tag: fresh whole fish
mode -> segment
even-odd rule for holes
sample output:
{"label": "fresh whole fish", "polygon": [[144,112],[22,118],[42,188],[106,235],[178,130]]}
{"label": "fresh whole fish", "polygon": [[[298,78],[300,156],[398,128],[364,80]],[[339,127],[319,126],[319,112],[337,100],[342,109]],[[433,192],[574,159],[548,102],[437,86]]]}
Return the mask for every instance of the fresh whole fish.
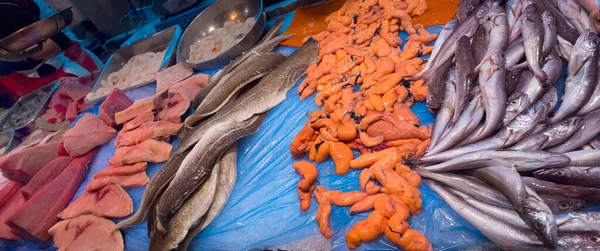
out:
{"label": "fresh whole fish", "polygon": [[520,93],[520,95],[511,98],[507,103],[505,114],[502,124],[507,125],[522,112],[529,108],[532,104],[532,103],[528,95],[524,93]]}
{"label": "fresh whole fish", "polygon": [[[541,18],[543,25],[543,33],[544,35],[543,39],[542,59],[545,59],[551,52],[554,48],[557,40],[557,22],[556,18],[552,15],[550,11],[544,11]],[[551,85],[554,82],[550,82]]]}
{"label": "fresh whole fish", "polygon": [[524,184],[536,191],[539,194],[561,195],[566,197],[583,199],[591,203],[600,203],[600,189],[596,188],[582,187],[581,186],[565,185],[558,184],[553,182],[540,180],[536,178],[530,177],[522,177]]}
{"label": "fresh whole fish", "polygon": [[577,0],[578,3],[589,13],[589,17],[591,26],[595,26],[596,30],[600,30],[600,9],[599,2],[596,0]]}
{"label": "fresh whole fish", "polygon": [[[580,209],[586,206],[586,202],[584,200],[572,198],[556,195],[540,195],[545,204],[549,206],[553,213],[557,214],[561,214],[579,210]],[[560,232],[560,226],[559,229]]]}
{"label": "fresh whole fish", "polygon": [[[600,74],[596,73],[596,85],[593,92],[590,97],[588,101],[581,109],[577,114],[580,115],[584,115],[593,111],[600,109]],[[598,60],[598,68],[596,69],[600,69],[600,60]]]}
{"label": "fresh whole fish", "polygon": [[597,136],[594,138],[588,143],[592,149],[600,149],[600,136]]}
{"label": "fresh whole fish", "polygon": [[192,240],[218,216],[228,200],[237,179],[237,145],[235,142],[223,155],[219,163],[220,165],[220,171],[214,198],[206,214],[199,223],[190,230],[181,244],[179,250],[187,250]]}
{"label": "fresh whole fish", "polygon": [[600,132],[600,110],[597,110],[588,114],[583,117],[581,127],[567,140],[561,144],[548,149],[546,150],[552,152],[564,153],[569,152],[575,150],[584,145],[596,137]]}
{"label": "fresh whole fish", "polygon": [[586,30],[592,29],[595,30],[595,25],[593,28],[590,24],[590,20],[588,15],[575,0],[557,0],[558,8],[576,29],[581,33],[582,33]]}
{"label": "fresh whole fish", "polygon": [[483,103],[486,113],[484,125],[480,131],[476,132],[474,137],[470,142],[475,142],[485,138],[492,134],[497,128],[503,118],[506,104],[504,57],[501,50],[497,50],[492,54],[490,58],[484,59],[479,74],[479,85],[481,89]]}
{"label": "fresh whole fish", "polygon": [[472,37],[472,41],[473,55],[475,62],[476,65],[479,65],[482,61],[485,54],[487,50],[489,42],[489,35],[485,28],[481,25],[479,25],[475,31]]}
{"label": "fresh whole fish", "polygon": [[561,184],[600,188],[600,167],[567,166],[562,168],[550,169],[536,170],[533,175],[538,179],[550,181]]}
{"label": "fresh whole fish", "polygon": [[596,211],[589,211],[587,212],[573,212],[562,214],[556,215],[556,221],[558,225],[561,232],[590,233],[600,233],[600,212]]}
{"label": "fresh whole fish", "polygon": [[228,121],[234,121],[241,122],[246,120],[255,114],[259,114],[269,110],[284,100],[288,91],[299,79],[304,74],[307,67],[316,62],[318,55],[318,49],[319,43],[310,37],[302,46],[288,57],[277,67],[250,89],[243,93],[231,105],[227,105],[216,114],[204,121],[187,133],[180,143],[177,153],[187,150],[198,142],[210,127],[216,124]]}
{"label": "fresh whole fish", "polygon": [[465,22],[463,21],[469,17],[479,6],[481,4],[481,0],[461,0],[459,3],[456,13],[456,17],[460,23]]}
{"label": "fresh whole fish", "polygon": [[559,108],[550,122],[555,123],[578,112],[586,103],[589,99],[596,85],[596,72],[598,64],[597,56],[598,47],[600,40],[595,32],[585,31],[578,39],[573,48],[569,62],[568,67],[569,76],[565,82],[565,94],[562,105]]}
{"label": "fresh whole fish", "polygon": [[455,124],[458,120],[463,109],[468,102],[469,95],[474,84],[474,75],[475,61],[472,54],[472,47],[468,37],[464,36],[457,41],[457,48],[455,53],[456,71],[456,92],[454,104],[454,110],[452,120],[452,124]]}
{"label": "fresh whole fish", "polygon": [[578,151],[567,152],[563,154],[567,156],[571,159],[570,166],[600,166],[600,150],[580,150]]}
{"label": "fresh whole fish", "polygon": [[525,49],[525,53],[529,67],[533,72],[535,77],[539,79],[544,86],[548,86],[548,77],[542,68],[542,53],[544,40],[544,30],[541,17],[534,4],[527,5],[523,12],[523,40]]}
{"label": "fresh whole fish", "polygon": [[438,68],[435,73],[427,76],[426,82],[428,83],[426,104],[429,110],[433,113],[437,112],[442,106],[444,101],[443,100],[445,92],[445,86],[446,80],[448,76],[448,72],[452,65],[452,60],[448,60],[448,61]]}
{"label": "fresh whole fish", "polygon": [[513,25],[509,27],[508,41],[511,42],[515,40],[520,37],[521,37],[522,33],[523,24],[523,20],[524,16],[522,15],[518,17]]}
{"label": "fresh whole fish", "polygon": [[572,44],[574,44],[581,33],[577,30],[557,8],[556,2],[554,5],[546,0],[534,0],[533,2],[540,11],[550,11],[552,15],[556,18],[557,21],[558,35],[568,41]]}
{"label": "fresh whole fish", "polygon": [[[152,207],[160,196],[161,194],[175,175],[185,157],[189,154],[190,150],[183,153],[172,155],[169,159],[150,180],[145,189],[142,198],[139,208],[133,215],[117,224],[116,228],[121,229],[128,228],[142,223],[146,218],[151,210]],[[153,228],[149,228],[149,230]]]}
{"label": "fresh whole fish", "polygon": [[507,19],[503,9],[495,3],[488,14],[489,18],[486,28],[489,34],[489,41],[486,53],[483,57],[482,61],[485,62],[489,58],[495,53],[499,51],[503,52],[508,44],[509,29]]}
{"label": "fresh whole fish", "polygon": [[[499,164],[506,165],[519,171],[530,171],[545,168],[551,168],[564,167],[570,162],[569,158],[561,154],[550,153],[541,151],[528,152],[507,150],[487,150],[468,153],[438,164],[423,167],[423,169],[433,172],[440,172],[462,170]],[[439,162],[437,161],[432,161],[428,163]],[[422,163],[424,158],[421,158]]]}
{"label": "fresh whole fish", "polygon": [[513,150],[530,151],[535,151],[542,150],[546,148],[554,146],[561,143],[565,141],[575,133],[581,126],[583,122],[581,118],[577,117],[573,117],[568,119],[557,124],[549,125],[544,129],[529,136],[509,148]]}
{"label": "fresh whole fish", "polygon": [[442,135],[452,117],[454,111],[456,90],[455,89],[455,78],[454,69],[451,69],[448,74],[448,77],[445,84],[446,84],[444,97],[444,101],[441,108],[436,115],[436,118],[433,127],[429,145],[431,146],[435,145]]}
{"label": "fresh whole fish", "polygon": [[531,231],[518,229],[502,221],[496,219],[471,206],[467,203],[452,194],[446,190],[439,184],[434,181],[426,180],[426,182],[432,190],[433,190],[460,215],[476,227],[484,235],[501,248],[506,249],[512,249],[517,247],[523,249],[543,248],[543,245],[535,234]]}
{"label": "fresh whole fish", "polygon": [[505,2],[505,7],[507,15],[507,19],[509,27],[513,27],[517,20],[520,15],[521,9],[520,11],[521,7],[520,8],[521,1],[519,0],[509,0]]}
{"label": "fresh whole fish", "polygon": [[437,55],[442,45],[452,33],[458,25],[458,20],[456,19],[452,19],[442,27],[442,29],[439,33],[437,38],[434,44],[434,48],[430,55],[426,64],[420,72],[422,74],[429,70],[433,61]]}
{"label": "fresh whole fish", "polygon": [[570,234],[561,234],[559,237],[558,246],[558,250],[600,250],[600,235],[597,233],[576,233]]}
{"label": "fresh whole fish", "polygon": [[159,219],[157,227],[161,232],[168,232],[169,222],[186,201],[206,180],[208,175],[223,152],[229,148],[229,146],[239,139],[255,132],[259,127],[267,114],[259,114],[251,117],[249,120],[240,122],[224,122],[216,125],[209,129],[206,134],[194,147],[190,153],[183,161],[175,176],[158,201],[157,206],[157,218]]}
{"label": "fresh whole fish", "polygon": [[191,121],[195,120],[198,121],[217,112],[220,109],[236,94],[245,86],[254,81],[261,78],[270,72],[282,62],[286,57],[278,53],[253,53],[242,63],[235,69],[221,79],[217,84],[207,95],[202,101],[194,113],[193,118],[187,119]]}
{"label": "fresh whole fish", "polygon": [[177,212],[169,222],[168,233],[155,232],[156,234],[151,239],[149,250],[160,251],[168,251],[177,248],[179,243],[183,241],[188,232],[201,218],[207,211],[210,206],[215,194],[218,178],[220,171],[220,167],[219,163],[216,163],[210,174],[210,176],[207,180],[185,203]]}
{"label": "fresh whole fish", "polygon": [[560,56],[563,60],[568,61],[570,58],[573,48],[573,44],[568,41],[564,39],[560,36],[559,35],[557,41],[558,43],[557,50]]}
{"label": "fresh whole fish", "polygon": [[557,245],[557,226],[552,212],[548,206],[537,196],[530,193],[526,188],[518,172],[504,166],[490,166],[471,170],[471,174],[498,189],[509,199],[514,207],[529,224],[533,230],[548,247],[553,248]]}
{"label": "fresh whole fish", "polygon": [[506,50],[504,54],[505,56],[505,61],[506,63],[505,68],[510,70],[514,68],[517,64],[522,59],[525,54],[525,49],[522,37],[517,38],[517,39],[510,43]]}
{"label": "fresh whole fish", "polygon": [[501,193],[487,184],[476,179],[470,179],[465,176],[451,173],[441,173],[431,172],[419,167],[414,170],[422,177],[433,180],[453,188],[466,194],[471,197],[483,202],[500,207],[513,209],[513,207],[509,200]]}

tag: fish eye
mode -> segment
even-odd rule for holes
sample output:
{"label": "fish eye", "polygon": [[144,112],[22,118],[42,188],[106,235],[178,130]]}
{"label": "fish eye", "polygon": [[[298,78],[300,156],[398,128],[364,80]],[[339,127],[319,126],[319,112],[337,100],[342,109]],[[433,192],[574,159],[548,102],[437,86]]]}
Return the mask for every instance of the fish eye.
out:
{"label": "fish eye", "polygon": [[535,229],[538,230],[542,230],[546,227],[545,226],[542,222],[538,221],[537,220],[534,224]]}
{"label": "fish eye", "polygon": [[591,236],[590,235],[589,240],[594,243],[599,243],[600,241],[600,237],[593,235],[595,236]]}
{"label": "fish eye", "polygon": [[569,209],[569,203],[565,202],[559,202],[558,207],[561,210],[565,210]]}
{"label": "fish eye", "polygon": [[561,176],[565,176],[565,173],[562,171],[558,171],[557,170],[556,175]]}

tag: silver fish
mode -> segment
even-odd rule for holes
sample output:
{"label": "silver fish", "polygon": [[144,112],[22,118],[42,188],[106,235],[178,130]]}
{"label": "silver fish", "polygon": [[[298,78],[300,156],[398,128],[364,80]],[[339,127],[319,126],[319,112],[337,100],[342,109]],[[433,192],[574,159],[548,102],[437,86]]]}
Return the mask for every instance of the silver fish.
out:
{"label": "silver fish", "polygon": [[530,194],[523,182],[519,173],[513,169],[502,166],[490,166],[471,170],[471,174],[501,191],[511,202],[514,207],[529,224],[533,230],[548,247],[553,248],[557,245],[557,226],[552,212],[548,206],[536,195]]}
{"label": "silver fish", "polygon": [[[596,85],[593,92],[590,97],[589,101],[585,104],[577,114],[580,115],[584,115],[593,111],[600,109],[600,83],[600,74],[596,73]],[[600,60],[598,60],[598,68],[596,69],[600,69]]]}
{"label": "silver fish", "polygon": [[251,134],[258,130],[259,127],[266,116],[266,114],[253,115],[248,121],[234,122],[224,122],[211,127],[183,161],[175,176],[158,201],[157,206],[157,218],[159,219],[157,227],[161,232],[168,232],[169,222],[190,196],[206,181],[216,162],[224,151],[232,144],[241,138]]}
{"label": "silver fish", "polygon": [[578,150],[580,151],[575,151],[563,153],[571,159],[571,161],[569,165],[574,166],[600,166],[600,150]]}
{"label": "silver fish", "polygon": [[179,243],[183,241],[189,231],[201,218],[208,210],[214,197],[217,186],[217,182],[220,171],[220,164],[216,163],[210,174],[210,176],[204,184],[199,188],[197,192],[189,198],[177,212],[169,222],[168,233],[163,233],[157,232],[151,239],[149,250],[156,251],[168,251],[177,248]]}
{"label": "silver fish", "polygon": [[[586,203],[584,200],[555,195],[540,195],[545,204],[549,206],[553,213],[558,214],[566,213],[578,210],[585,207]],[[560,226],[559,229],[560,232]]]}
{"label": "silver fish", "polygon": [[455,124],[458,120],[463,109],[468,102],[468,98],[474,83],[475,73],[474,75],[475,61],[472,54],[472,47],[468,37],[464,36],[457,41],[457,48],[455,53],[456,73],[456,92],[454,104],[455,104],[452,120],[452,124]]}
{"label": "silver fish", "polygon": [[543,23],[544,35],[543,39],[542,59],[546,58],[554,48],[557,40],[557,22],[556,18],[552,15],[550,11],[544,11],[541,18]]}
{"label": "silver fish", "polygon": [[509,200],[501,193],[487,184],[475,178],[467,178],[467,176],[450,173],[438,173],[426,171],[422,168],[415,168],[414,170],[422,177],[439,182],[449,187],[451,187],[487,204],[494,205],[499,207],[512,209],[513,207]]}
{"label": "silver fish", "polygon": [[511,69],[516,66],[519,61],[524,57],[525,53],[525,48],[523,43],[523,39],[524,38],[520,37],[510,43],[506,50],[504,54],[505,56],[505,61],[506,63],[505,68],[510,70]]}
{"label": "silver fish", "polygon": [[577,117],[573,117],[561,122],[557,124],[550,125],[538,132],[532,134],[509,148],[513,150],[530,151],[535,151],[542,150],[549,147],[559,144],[565,141],[579,129],[583,122],[581,118]]}
{"label": "silver fish", "polygon": [[558,250],[564,250],[562,251],[573,250],[587,250],[591,251],[600,249],[600,235],[597,233],[575,233],[573,234],[561,234],[559,237],[558,246]]}
{"label": "silver fish", "polygon": [[600,136],[598,136],[594,138],[588,143],[592,149],[600,149]]}
{"label": "silver fish", "polygon": [[524,72],[530,72],[523,68],[519,68],[517,69],[507,69],[506,73],[505,82],[505,90],[507,97],[510,97],[514,92],[518,86],[521,81],[521,77],[522,77]]}
{"label": "silver fish", "polygon": [[567,41],[568,41],[572,44],[574,44],[581,33],[577,30],[557,8],[556,2],[553,4],[546,0],[535,0],[533,2],[540,11],[550,11],[552,15],[556,18],[557,22],[558,34]]}
{"label": "silver fish", "polygon": [[523,13],[523,40],[525,48],[525,53],[529,67],[533,72],[535,77],[539,79],[544,86],[549,85],[548,81],[548,77],[542,69],[542,53],[544,38],[544,30],[540,14],[538,12],[534,4],[526,6]]}
{"label": "silver fish", "polygon": [[[190,150],[179,154],[172,155],[158,172],[151,178],[144,191],[140,205],[137,211],[130,217],[120,222],[116,226],[117,229],[122,229],[141,224],[146,218],[151,210],[151,209],[161,194],[175,175],[185,157],[189,154]],[[154,228],[149,228],[149,230]]]}
{"label": "silver fish", "polygon": [[478,8],[481,3],[481,0],[461,0],[459,3],[456,13],[456,17],[458,21],[462,23],[470,15]]}
{"label": "silver fish", "polygon": [[483,103],[486,113],[484,125],[480,131],[478,131],[470,142],[475,142],[485,138],[492,134],[497,128],[503,118],[506,104],[505,81],[505,64],[502,50],[498,50],[493,53],[490,58],[484,60],[480,69],[479,76],[479,85],[481,89]]}
{"label": "silver fish", "polygon": [[516,22],[516,21],[520,15],[521,10],[520,6],[521,2],[520,0],[509,0],[505,2],[505,7],[507,15],[507,19],[509,27],[512,27]]}
{"label": "silver fish", "polygon": [[429,146],[431,147],[436,144],[441,137],[448,124],[452,117],[454,111],[456,90],[455,87],[454,69],[450,69],[446,83],[443,105],[436,115],[436,118],[433,127]]}
{"label": "silver fish", "polygon": [[[508,38],[509,28],[504,9],[497,5],[495,2],[488,15],[490,18],[486,24],[486,28],[489,34],[489,42],[486,53],[483,57],[482,64],[495,53],[499,51],[503,52],[508,44]],[[477,69],[478,70],[480,69],[481,65],[479,65]]]}
{"label": "silver fish", "polygon": [[547,151],[564,153],[572,151],[577,149],[587,143],[595,137],[600,133],[600,110],[592,112],[583,117],[582,125],[579,130],[572,135],[569,139],[561,144],[551,148],[547,149]]}
{"label": "silver fish", "polygon": [[428,84],[427,91],[426,107],[433,113],[435,113],[442,107],[445,91],[445,84],[448,77],[448,72],[452,65],[452,60],[449,60],[443,64],[433,74],[426,76],[425,80]]}
{"label": "silver fish", "polygon": [[269,110],[284,100],[288,91],[298,80],[304,74],[307,67],[311,64],[317,62],[319,43],[310,37],[300,48],[293,53],[276,68],[253,87],[240,95],[231,106],[226,106],[217,113],[201,123],[188,133],[182,140],[176,152],[181,152],[187,150],[198,142],[209,128],[216,124],[227,121],[235,121],[239,122],[244,121],[255,114],[262,113]]}
{"label": "silver fish", "polygon": [[442,29],[439,33],[437,38],[434,44],[434,48],[429,57],[426,64],[420,72],[422,74],[429,70],[433,61],[436,57],[440,49],[443,44],[452,33],[458,25],[458,20],[454,19],[452,19],[442,27]]}
{"label": "silver fish", "polygon": [[557,0],[558,8],[576,29],[581,33],[582,33],[586,30],[592,29],[595,30],[595,25],[590,24],[590,20],[588,15],[584,9],[582,9],[580,5],[574,0]]}
{"label": "silver fish", "polygon": [[[487,150],[468,153],[440,163],[428,166],[424,166],[423,169],[433,172],[441,172],[462,170],[500,164],[505,165],[520,171],[530,171],[538,169],[564,167],[570,162],[569,158],[561,154],[550,153],[541,151],[526,152],[507,150]],[[428,163],[434,163],[439,161],[423,162],[422,158],[419,164]]]}
{"label": "silver fish", "polygon": [[472,41],[473,55],[475,62],[476,65],[479,65],[482,61],[487,50],[489,42],[489,35],[485,28],[483,26],[479,25],[475,31],[472,37]]}
{"label": "silver fish", "polygon": [[559,35],[557,40],[558,44],[557,49],[559,55],[563,60],[568,61],[569,61],[573,48],[573,44],[566,40],[560,36]]}
{"label": "silver fish", "polygon": [[559,232],[594,233],[600,233],[600,212],[594,211],[584,212],[578,211],[580,212],[573,212],[562,214],[556,215],[556,221],[559,227]]}
{"label": "silver fish", "polygon": [[189,124],[195,124],[194,120],[198,121],[217,112],[220,109],[235,95],[243,88],[250,83],[261,78],[270,72],[280,64],[286,58],[282,54],[276,53],[253,53],[248,58],[235,69],[222,78],[213,89],[209,92],[196,109],[192,118],[191,118],[185,120],[190,120]]}
{"label": "silver fish", "polygon": [[514,227],[504,222],[494,218],[473,207],[449,192],[440,185],[440,184],[430,180],[426,180],[426,182],[432,190],[433,190],[460,215],[472,224],[479,230],[489,239],[501,248],[506,249],[525,249],[542,248],[543,245],[535,234],[530,231],[525,231]]}
{"label": "silver fish", "polygon": [[526,185],[536,191],[537,193],[542,194],[559,195],[572,198],[577,198],[585,200],[591,203],[596,203],[600,202],[600,189],[596,188],[583,187],[579,186],[567,185],[558,184],[553,182],[540,180],[536,178],[530,177],[521,177]]}
{"label": "silver fish", "polygon": [[503,119],[503,125],[507,125],[516,117],[522,112],[524,111],[532,105],[532,103],[528,95],[524,93],[520,93],[520,95],[511,98],[508,102],[506,108],[505,115]]}
{"label": "silver fish", "polygon": [[518,17],[513,25],[509,27],[508,41],[511,42],[516,40],[517,38],[522,37],[523,23],[524,15],[522,15]]}
{"label": "silver fish", "polygon": [[600,188],[600,167],[567,166],[567,167],[552,169],[536,170],[533,175],[538,179],[550,181],[561,184]]}
{"label": "silver fish", "polygon": [[223,155],[220,161],[220,170],[219,177],[214,198],[207,213],[197,225],[190,230],[183,241],[180,245],[179,250],[187,250],[192,240],[217,217],[225,206],[234,187],[237,177],[237,145],[235,142]]}
{"label": "silver fish", "polygon": [[568,69],[569,75],[565,83],[565,94],[562,105],[559,108],[550,122],[555,123],[578,112],[586,103],[589,99],[596,85],[596,72],[598,64],[597,56],[598,47],[600,40],[594,32],[587,31],[580,36],[574,46],[569,62]]}

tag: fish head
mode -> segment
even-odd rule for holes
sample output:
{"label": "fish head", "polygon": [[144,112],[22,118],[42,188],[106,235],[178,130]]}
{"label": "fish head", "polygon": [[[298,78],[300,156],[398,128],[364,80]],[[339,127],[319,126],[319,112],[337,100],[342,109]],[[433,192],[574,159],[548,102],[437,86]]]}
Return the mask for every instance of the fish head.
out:
{"label": "fish head", "polygon": [[534,22],[539,16],[538,11],[535,5],[533,4],[529,4],[524,8],[522,13],[524,22]]}
{"label": "fish head", "polygon": [[523,200],[523,212],[533,231],[539,236],[543,243],[552,247],[555,247],[558,240],[557,225],[554,216],[551,211],[546,204],[533,196],[529,196]]}
{"label": "fish head", "polygon": [[556,201],[557,208],[561,213],[565,213],[575,211],[585,207],[586,203],[585,201],[577,199],[567,199],[561,200],[563,199]]}
{"label": "fish head", "polygon": [[560,250],[600,250],[600,236],[596,233],[570,233],[568,234],[561,234],[558,240],[558,246]]}
{"label": "fish head", "polygon": [[[531,104],[529,97],[526,93],[521,93],[521,94],[514,97],[507,103],[506,110],[506,117],[514,118],[515,117],[522,111],[526,110]],[[509,121],[505,121],[505,123],[503,124],[508,124]]]}
{"label": "fish head", "polygon": [[584,31],[580,36],[573,47],[573,50],[571,58],[575,55],[582,57],[584,60],[590,57],[595,56],[599,43],[600,45],[600,40],[597,35],[597,33],[589,30]]}
{"label": "fish head", "polygon": [[542,15],[542,22],[547,26],[556,27],[557,23],[557,20],[555,16],[548,10],[546,11],[544,11]]}
{"label": "fish head", "polygon": [[442,29],[447,30],[454,30],[457,26],[459,23],[460,22],[456,19],[453,19],[451,20],[447,23],[444,25]]}

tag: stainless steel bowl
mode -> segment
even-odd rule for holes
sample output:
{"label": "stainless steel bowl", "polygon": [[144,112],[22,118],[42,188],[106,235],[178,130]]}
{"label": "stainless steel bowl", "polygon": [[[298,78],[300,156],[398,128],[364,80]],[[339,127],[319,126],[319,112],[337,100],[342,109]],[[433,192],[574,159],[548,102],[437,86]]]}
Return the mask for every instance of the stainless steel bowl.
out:
{"label": "stainless steel bowl", "polygon": [[[263,5],[261,0],[219,0],[204,10],[192,21],[183,34],[177,49],[177,62],[183,62],[192,68],[198,71],[225,65],[235,58],[251,48],[258,42],[263,33],[265,27],[266,17],[262,13]],[[189,56],[190,46],[195,42],[204,37],[212,30],[222,27],[226,21],[234,20],[245,21],[248,17],[253,17],[257,20],[251,30],[232,47],[225,50],[215,58],[197,63],[189,62]]]}

